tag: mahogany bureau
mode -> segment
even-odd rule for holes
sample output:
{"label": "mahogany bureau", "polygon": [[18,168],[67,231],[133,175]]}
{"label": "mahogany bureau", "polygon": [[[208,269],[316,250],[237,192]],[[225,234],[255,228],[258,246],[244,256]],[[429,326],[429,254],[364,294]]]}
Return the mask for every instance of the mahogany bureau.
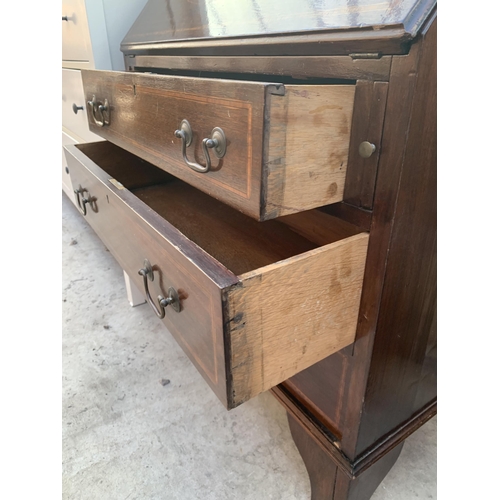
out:
{"label": "mahogany bureau", "polygon": [[269,389],[286,408],[293,437],[309,471],[313,500],[367,500],[394,464],[407,437],[436,413],[436,3],[424,0],[290,1],[284,10],[281,1],[150,0],[121,44],[127,72],[82,70],[90,132],[100,135],[106,141],[65,147],[76,202],[80,210],[194,364],[228,410]]}

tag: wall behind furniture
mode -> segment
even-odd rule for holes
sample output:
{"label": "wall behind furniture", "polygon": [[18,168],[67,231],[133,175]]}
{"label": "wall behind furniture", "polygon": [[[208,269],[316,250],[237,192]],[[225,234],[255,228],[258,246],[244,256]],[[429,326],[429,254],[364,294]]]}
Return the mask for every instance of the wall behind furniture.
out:
{"label": "wall behind furniture", "polygon": [[[109,47],[112,67],[113,70],[121,71],[125,70],[123,55],[120,50],[120,44],[132,25],[135,21],[147,2],[147,0],[136,0],[132,1],[114,0],[102,0],[102,5],[104,10],[104,14],[109,43]],[[94,2],[91,0],[86,0],[87,6],[88,10]]]}

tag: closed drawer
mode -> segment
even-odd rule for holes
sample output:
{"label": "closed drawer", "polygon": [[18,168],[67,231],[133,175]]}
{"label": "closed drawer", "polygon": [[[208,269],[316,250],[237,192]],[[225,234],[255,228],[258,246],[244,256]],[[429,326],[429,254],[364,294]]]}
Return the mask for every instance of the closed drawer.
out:
{"label": "closed drawer", "polygon": [[[62,124],[67,129],[82,140],[90,142],[100,140],[100,137],[90,132],[88,124],[87,113],[80,70],[66,69],[62,69]],[[74,110],[74,106],[83,108]]]}
{"label": "closed drawer", "polygon": [[62,187],[64,191],[72,201],[74,200],[73,195],[73,190],[70,177],[69,168],[67,165],[67,161],[66,157],[64,153],[64,146],[77,143],[75,139],[66,133],[62,131],[62,183]]}
{"label": "closed drawer", "polygon": [[[354,98],[354,85],[288,85],[272,83],[86,70],[82,72],[86,99],[95,103],[88,105],[90,129],[104,138],[137,155],[225,203],[258,220],[265,220],[337,202],[343,199]],[[174,131],[181,130],[188,137],[183,120],[188,121],[192,138],[184,156],[182,150],[183,139]],[[211,168],[206,172],[195,171],[208,166],[202,140],[216,138],[217,146],[207,150]],[[225,137],[225,153],[222,144],[220,129]],[[187,162],[198,166],[190,167]]]}
{"label": "closed drawer", "polygon": [[[74,188],[81,191],[87,220],[136,285],[144,291],[147,284],[154,308],[161,312],[157,296],[168,297],[170,288],[179,296],[180,312],[171,305],[166,306],[163,322],[227,408],[232,408],[268,389],[353,342],[356,329],[368,240],[368,234],[351,225],[324,213],[314,210],[265,222],[255,221],[109,142],[66,146],[66,154]],[[146,258],[151,263],[153,282],[140,275]]]}
{"label": "closed drawer", "polygon": [[62,5],[62,59],[65,61],[91,61],[91,49],[87,19],[85,4],[85,0],[63,0]]}

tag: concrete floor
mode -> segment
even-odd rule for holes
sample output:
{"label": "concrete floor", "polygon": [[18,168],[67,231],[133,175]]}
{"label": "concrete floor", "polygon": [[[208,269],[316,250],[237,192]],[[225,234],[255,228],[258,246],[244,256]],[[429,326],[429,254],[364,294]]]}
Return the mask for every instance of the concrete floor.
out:
{"label": "concrete floor", "polygon": [[[67,197],[63,194],[63,407],[63,499],[135,500],[213,500],[310,499],[310,486],[305,467],[289,433],[284,409],[270,394],[265,393],[230,412],[226,411],[180,348],[146,304],[132,309],[127,302],[122,270]],[[408,439],[399,460],[373,496],[373,500],[406,500],[418,498],[436,499],[436,420],[432,419]],[[161,384],[162,378],[171,381],[166,385]]]}

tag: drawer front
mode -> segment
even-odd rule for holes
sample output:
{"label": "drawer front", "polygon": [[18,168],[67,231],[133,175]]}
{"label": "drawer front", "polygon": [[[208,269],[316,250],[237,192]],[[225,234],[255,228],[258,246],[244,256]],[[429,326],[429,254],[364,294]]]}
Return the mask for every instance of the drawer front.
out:
{"label": "drawer front", "polygon": [[[149,290],[154,302],[160,294],[166,297],[169,287],[175,287],[181,299],[182,310],[178,312],[167,306],[163,322],[204,377],[212,389],[222,401],[226,401],[226,392],[221,298],[220,289],[170,241],[184,240],[180,235],[169,235],[167,226],[156,219],[153,227],[144,220],[132,196],[126,196],[120,185],[109,182],[109,176],[91,170],[81,163],[81,156],[67,155],[74,190],[81,187],[87,190],[85,195],[93,200],[92,206],[87,206],[86,219],[129,277],[140,290],[144,291],[144,280],[138,273],[144,266],[144,260],[148,259],[154,269],[154,281],[148,281]],[[177,244],[181,247],[189,246],[189,240]]]}
{"label": "drawer front", "polygon": [[77,141],[65,132],[62,132],[62,187],[64,191],[71,200],[74,201],[73,191],[69,169],[64,151],[64,146],[77,143]]}
{"label": "drawer front", "polygon": [[91,61],[91,53],[90,40],[84,0],[63,0],[62,5],[62,59],[65,61]]}
{"label": "drawer front", "polygon": [[[90,132],[88,124],[87,112],[80,70],[66,69],[62,69],[62,125],[81,140],[91,142],[101,140],[100,137]],[[75,114],[73,107],[74,105],[84,109],[78,109]]]}
{"label": "drawer front", "polygon": [[[154,270],[154,281],[146,281],[156,308],[158,295],[167,296],[170,286],[179,294],[181,312],[167,305],[163,321],[222,402],[229,408],[233,408],[352,343],[355,337],[368,240],[368,235],[336,226],[337,236],[332,238],[331,217],[318,212],[294,215],[287,229],[278,221],[259,223],[227,207],[180,181],[158,178],[158,169],[110,143],[100,143],[65,147],[74,189],[85,188],[85,196],[89,201],[85,217],[136,285],[145,291],[144,280],[138,273],[147,258]],[[240,258],[249,259],[250,270],[236,276],[212,255],[238,263]],[[273,251],[278,255],[290,244],[296,248],[291,257],[274,261]],[[111,162],[121,167],[114,170],[114,178],[99,166]],[[145,204],[144,191],[156,193],[156,202],[151,199]],[[254,239],[248,239],[245,248],[239,249],[240,235]],[[248,254],[248,247],[258,254],[258,259]],[[220,217],[220,207],[227,212],[224,218]],[[305,236],[310,246],[304,246]]]}
{"label": "drawer front", "polygon": [[[93,132],[148,161],[212,196],[258,220],[264,220],[321,206],[342,200],[345,180],[354,95],[354,85],[285,86],[279,83],[252,82],[99,71],[82,71],[86,101],[95,100],[95,105],[89,105],[89,125]],[[216,148],[203,150],[203,140],[215,138],[220,143],[219,136],[213,131],[218,128],[222,130],[225,138],[225,151]],[[183,140],[174,132],[182,129],[183,119],[188,121],[192,134],[191,144],[186,147],[186,156],[182,151]],[[206,153],[210,159],[210,168],[206,173],[195,170],[207,167]],[[108,103],[107,114],[101,114],[98,107]],[[199,165],[192,169],[187,163]]]}

